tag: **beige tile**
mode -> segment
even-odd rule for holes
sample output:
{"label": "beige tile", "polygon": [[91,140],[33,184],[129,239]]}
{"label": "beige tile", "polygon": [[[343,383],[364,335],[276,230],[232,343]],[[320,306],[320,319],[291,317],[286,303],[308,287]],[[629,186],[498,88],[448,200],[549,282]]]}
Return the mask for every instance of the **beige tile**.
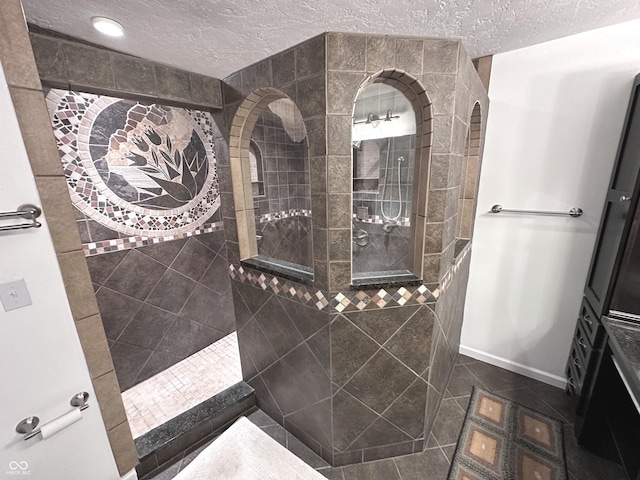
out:
{"label": "beige tile", "polygon": [[118,469],[120,475],[122,476],[137,466],[139,462],[135,446],[128,423],[126,421],[108,431],[108,436],[111,447]]}
{"label": "beige tile", "polygon": [[76,327],[89,369],[92,378],[96,378],[105,374],[114,369],[111,355],[109,349],[100,315],[95,315],[76,322]]}
{"label": "beige tile", "polygon": [[63,176],[63,170],[53,134],[51,122],[42,91],[13,87],[10,90],[24,142],[34,175]]}
{"label": "beige tile", "polygon": [[103,376],[93,379],[93,384],[104,422],[107,430],[112,429],[127,420],[125,409],[123,405],[120,389],[116,376],[115,371],[111,371]]}
{"label": "beige tile", "polygon": [[0,4],[0,58],[8,84],[12,86],[18,86],[40,90],[41,86],[30,42],[27,28],[20,0],[3,0]]}
{"label": "beige tile", "polygon": [[63,177],[36,177],[36,181],[44,213],[47,219],[48,227],[50,231],[56,252],[61,253],[74,251],[82,249],[82,244],[78,231],[73,209],[69,196],[67,184]]}
{"label": "beige tile", "polygon": [[74,252],[58,254],[58,259],[70,306],[75,320],[83,319],[98,314],[99,312],[84,253],[80,250]]}

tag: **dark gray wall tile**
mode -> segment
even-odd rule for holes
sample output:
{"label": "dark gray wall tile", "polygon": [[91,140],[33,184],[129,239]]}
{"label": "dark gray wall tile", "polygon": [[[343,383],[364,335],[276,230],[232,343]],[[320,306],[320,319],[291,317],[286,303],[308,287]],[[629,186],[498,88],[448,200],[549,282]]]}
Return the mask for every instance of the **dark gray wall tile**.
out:
{"label": "dark gray wall tile", "polygon": [[428,39],[424,41],[424,73],[456,73],[458,66],[458,53],[461,45],[459,40],[450,40]]}
{"label": "dark gray wall tile", "polygon": [[164,274],[148,297],[146,301],[150,304],[175,313],[179,313],[186,301],[197,284],[193,281],[181,274],[173,270],[169,269]]}
{"label": "dark gray wall tile", "polygon": [[175,259],[170,267],[195,281],[200,280],[215,257],[214,253],[202,243],[191,237],[187,242]]}
{"label": "dark gray wall tile", "polygon": [[114,89],[116,86],[114,77],[111,69],[110,54],[106,51],[95,48],[67,42],[64,42],[62,46],[63,54],[66,62],[68,79],[70,84],[83,85],[108,89]]}
{"label": "dark gray wall tile", "polygon": [[272,57],[273,79],[273,83],[275,87],[280,87],[288,84],[294,81],[296,77],[295,66],[295,51],[292,49],[276,55]]}
{"label": "dark gray wall tile", "polygon": [[426,404],[427,390],[427,383],[421,379],[416,379],[413,383],[384,413],[385,418],[412,436],[417,439],[423,435],[424,431],[424,420]]}
{"label": "dark gray wall tile", "polygon": [[[417,377],[409,370],[385,351],[379,350],[356,374],[345,386],[345,390],[377,412],[382,413]],[[385,379],[385,389],[380,389],[380,379]]]}
{"label": "dark gray wall tile", "polygon": [[328,70],[365,71],[365,64],[367,37],[365,36],[337,33],[329,33],[327,36],[327,51]]}
{"label": "dark gray wall tile", "polygon": [[329,379],[307,346],[303,344],[280,359],[261,374],[264,381],[284,415],[297,411],[309,405],[314,404],[331,396]]}
{"label": "dark gray wall tile", "polygon": [[382,69],[390,68],[394,68],[396,64],[396,38],[388,36],[372,36],[367,38],[367,72],[374,73]]}
{"label": "dark gray wall tile", "polygon": [[124,55],[114,53],[111,56],[112,66],[116,83],[116,88],[123,91],[154,96],[157,92],[154,68],[150,62],[145,61]]}
{"label": "dark gray wall tile", "polygon": [[[105,286],[140,300],[144,300],[152,290],[165,272],[166,268],[160,263],[134,250],[133,249],[118,266],[110,277],[106,282]],[[139,272],[146,272],[143,276],[139,276]]]}
{"label": "dark gray wall tile", "polygon": [[339,450],[344,450],[374,422],[379,416],[373,411],[344,390],[340,390],[333,396],[333,419],[334,447]]}
{"label": "dark gray wall tile", "polygon": [[324,115],[326,110],[325,78],[325,74],[320,74],[297,81],[297,105],[304,119],[305,118],[314,117]]}
{"label": "dark gray wall tile", "polygon": [[414,76],[421,75],[423,71],[423,40],[399,38],[396,41],[396,68],[403,70]]}
{"label": "dark gray wall tile", "polygon": [[322,72],[325,70],[325,34],[302,43],[295,47],[296,61],[296,70],[297,78],[299,79]]}
{"label": "dark gray wall tile", "polygon": [[159,96],[169,99],[190,102],[191,98],[189,78],[189,74],[187,72],[169,67],[156,65],[155,68],[155,74],[157,82]]}
{"label": "dark gray wall tile", "polygon": [[124,329],[142,305],[142,302],[131,297],[107,288],[100,288],[97,293],[96,297],[103,324],[107,338],[111,340],[117,340]]}
{"label": "dark gray wall tile", "polygon": [[118,342],[144,347],[153,350],[157,347],[164,335],[177,319],[177,316],[164,310],[145,304],[137,312],[119,337]]}

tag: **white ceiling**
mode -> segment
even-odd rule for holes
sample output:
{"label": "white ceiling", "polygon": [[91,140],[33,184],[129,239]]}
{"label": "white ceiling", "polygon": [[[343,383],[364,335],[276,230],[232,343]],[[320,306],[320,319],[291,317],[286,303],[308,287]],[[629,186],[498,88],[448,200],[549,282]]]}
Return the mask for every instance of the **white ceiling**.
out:
{"label": "white ceiling", "polygon": [[[591,29],[640,18],[640,2],[635,0],[339,0],[57,0],[22,0],[27,20],[40,26],[148,59],[219,78],[325,31],[335,31],[441,37],[460,37],[472,57],[504,52]],[[94,16],[107,16],[123,24],[127,33],[123,39],[111,39],[103,36],[93,29],[89,19]]]}

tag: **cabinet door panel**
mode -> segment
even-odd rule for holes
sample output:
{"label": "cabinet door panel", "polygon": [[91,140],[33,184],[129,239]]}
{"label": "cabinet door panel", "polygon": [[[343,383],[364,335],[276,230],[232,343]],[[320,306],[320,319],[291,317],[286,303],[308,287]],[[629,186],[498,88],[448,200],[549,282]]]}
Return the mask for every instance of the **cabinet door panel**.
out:
{"label": "cabinet door panel", "polygon": [[638,186],[638,175],[640,167],[640,74],[635,80],[614,168],[595,247],[585,288],[585,294],[594,310],[597,317],[607,313],[614,280],[624,249],[631,222],[629,212],[635,210],[637,204]]}

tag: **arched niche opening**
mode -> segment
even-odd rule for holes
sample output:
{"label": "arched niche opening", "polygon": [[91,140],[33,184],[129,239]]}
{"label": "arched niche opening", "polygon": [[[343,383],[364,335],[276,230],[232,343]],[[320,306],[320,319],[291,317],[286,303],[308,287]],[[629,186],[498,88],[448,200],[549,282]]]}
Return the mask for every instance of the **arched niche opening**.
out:
{"label": "arched niche opening", "polygon": [[428,175],[431,149],[432,122],[430,101],[420,82],[409,74],[396,70],[383,70],[365,81],[355,97],[352,119],[352,164],[353,168],[352,213],[352,284],[361,285],[422,279],[428,187]]}
{"label": "arched niche opening", "polygon": [[309,166],[307,132],[301,113],[293,101],[283,93],[273,88],[264,88],[252,92],[239,107],[234,118],[230,140],[230,160],[240,256],[241,260],[308,283],[313,279],[311,207],[309,181]]}
{"label": "arched niche opening", "polygon": [[480,165],[480,155],[482,123],[482,114],[480,104],[476,102],[472,111],[469,123],[465,145],[465,154],[463,160],[459,202],[458,205],[458,214],[456,234],[456,251],[459,252],[472,238],[479,181]]}

